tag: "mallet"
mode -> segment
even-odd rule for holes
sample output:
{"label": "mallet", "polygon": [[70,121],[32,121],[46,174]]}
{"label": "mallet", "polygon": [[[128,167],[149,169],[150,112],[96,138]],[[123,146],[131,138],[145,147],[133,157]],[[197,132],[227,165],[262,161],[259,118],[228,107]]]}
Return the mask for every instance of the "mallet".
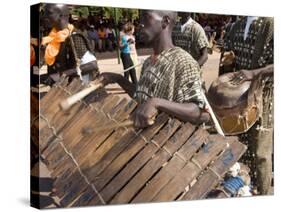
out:
{"label": "mallet", "polygon": [[[88,95],[92,92],[104,86],[101,81],[103,80],[101,79],[97,79],[89,83],[89,87],[86,88],[71,96],[64,100],[60,103],[60,107],[62,110],[66,110],[70,108],[73,105]],[[123,73],[129,70],[138,66],[142,65],[142,63],[139,63],[139,64],[132,66],[118,73]]]}
{"label": "mallet", "polygon": [[66,110],[70,108],[71,106],[79,101],[92,92],[103,86],[100,79],[96,79],[98,80],[95,80],[88,85],[90,86],[73,95],[64,100],[60,103],[60,106],[62,110]]}

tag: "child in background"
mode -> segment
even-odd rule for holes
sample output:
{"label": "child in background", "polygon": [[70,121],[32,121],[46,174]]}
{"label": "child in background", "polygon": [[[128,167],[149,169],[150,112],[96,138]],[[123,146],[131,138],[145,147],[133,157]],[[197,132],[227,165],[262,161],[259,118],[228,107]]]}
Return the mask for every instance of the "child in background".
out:
{"label": "child in background", "polygon": [[[124,26],[124,33],[122,37],[121,38],[120,46],[121,52],[121,58],[123,65],[124,70],[130,67],[134,66],[133,59],[132,61],[131,54],[130,45],[133,44],[135,44],[135,42],[131,37],[133,34],[133,30],[134,28],[132,24],[129,23]],[[129,80],[129,74],[134,85],[137,85],[137,81],[136,72],[135,68],[133,68],[125,72],[124,73],[124,77]]]}
{"label": "child in background", "polygon": [[[134,66],[138,65],[139,61],[138,63],[138,57],[136,49],[136,44],[135,39],[136,41],[134,34],[134,25],[132,25],[133,29],[132,27],[132,32],[131,30],[128,34],[129,39],[132,41],[129,46],[130,46],[130,55],[133,62]],[[141,70],[138,69],[140,69],[140,65],[139,67],[136,67],[135,69],[137,72]]]}

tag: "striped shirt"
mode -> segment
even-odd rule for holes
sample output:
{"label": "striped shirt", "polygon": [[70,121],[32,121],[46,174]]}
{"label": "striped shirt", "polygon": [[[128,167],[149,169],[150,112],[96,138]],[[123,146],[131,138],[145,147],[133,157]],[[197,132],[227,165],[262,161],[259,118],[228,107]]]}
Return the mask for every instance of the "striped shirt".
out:
{"label": "striped shirt", "polygon": [[198,64],[192,57],[192,56],[182,49],[178,47],[175,47],[164,51],[158,56],[156,61],[154,63],[151,57],[147,58],[142,68],[140,79],[138,83],[137,88],[135,95],[136,99],[140,103],[142,103],[151,97],[162,98],[171,101],[181,103],[188,102],[192,102],[197,104],[200,108],[204,108],[204,102],[201,93],[202,90],[200,76],[200,68]]}
{"label": "striped shirt", "polygon": [[179,24],[175,26],[172,33],[172,37],[174,45],[182,48],[188,52],[197,62],[201,56],[201,49],[209,47],[209,43],[206,35],[204,30],[200,24],[195,21],[191,19],[189,19],[188,23],[184,25],[181,27]]}
{"label": "striped shirt", "polygon": [[229,37],[225,41],[225,51],[233,51],[235,55],[235,67],[236,71],[243,69],[249,70],[258,68],[263,67],[269,64],[273,64],[273,18],[269,18],[259,17],[258,19],[254,20],[249,27],[246,39],[243,38],[245,33],[247,22],[247,18],[244,18],[236,22],[229,33]]}
{"label": "striped shirt", "polygon": [[[228,37],[225,41],[225,51],[233,51],[235,55],[235,72],[244,69],[251,70],[263,67],[270,64],[273,64],[274,60],[274,50],[273,46],[274,42],[274,23],[273,18],[267,17],[260,17],[257,19],[252,21],[247,31],[246,35],[248,36],[244,37],[247,23],[247,18],[243,18],[235,23],[229,33]],[[273,92],[274,82],[273,76],[269,76],[262,79],[263,94],[262,98],[257,98],[260,110],[260,116],[263,116],[262,126],[266,128],[273,125]]]}

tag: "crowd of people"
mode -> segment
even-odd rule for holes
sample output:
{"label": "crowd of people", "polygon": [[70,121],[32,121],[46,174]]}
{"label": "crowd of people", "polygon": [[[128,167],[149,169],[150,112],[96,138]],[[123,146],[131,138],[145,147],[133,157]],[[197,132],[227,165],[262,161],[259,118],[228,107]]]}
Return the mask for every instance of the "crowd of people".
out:
{"label": "crowd of people", "polygon": [[111,52],[119,48],[120,52],[120,58],[121,58],[124,70],[128,69],[124,74],[127,79],[131,78],[132,82],[136,85],[137,81],[136,69],[131,67],[138,65],[138,58],[137,54],[136,45],[140,46],[142,43],[140,40],[140,30],[139,23],[138,19],[134,20],[121,19],[117,24],[112,17],[107,18],[100,16],[93,16],[91,15],[86,18],[81,17],[76,20],[73,19],[71,15],[69,17],[69,22],[73,24],[76,30],[84,36],[89,42],[95,52],[104,52],[108,51]]}
{"label": "crowd of people", "polygon": [[[112,16],[107,17],[100,15],[94,15],[90,14],[87,18],[83,17],[77,17],[73,18],[73,15],[69,15],[69,22],[74,25],[76,29],[86,37],[89,41],[92,47],[95,52],[104,52],[108,51],[111,52],[119,48],[120,34],[122,34],[123,29],[126,24],[132,24],[134,30],[133,35],[135,39],[135,45],[137,48],[146,47],[141,31],[141,26],[138,18],[134,20],[129,19],[125,18],[121,18],[117,23]],[[215,45],[220,48],[223,46],[224,40],[226,35],[229,30],[231,25],[236,21],[236,16],[209,15],[199,14],[194,14],[193,16],[195,21],[202,27],[204,31],[208,41],[208,52],[210,53],[211,50]],[[180,18],[178,16],[177,20]]]}
{"label": "crowd of people", "polygon": [[142,45],[144,43],[140,39],[140,32],[139,23],[138,19],[130,20],[123,18],[117,23],[111,16],[108,18],[99,15],[90,15],[86,18],[79,17],[74,20],[71,14],[69,17],[69,22],[73,24],[77,30],[85,36],[90,42],[94,50],[98,52],[114,51],[118,47],[118,43],[120,39],[120,33],[123,29],[126,24],[132,24],[134,28],[134,35],[138,45]]}

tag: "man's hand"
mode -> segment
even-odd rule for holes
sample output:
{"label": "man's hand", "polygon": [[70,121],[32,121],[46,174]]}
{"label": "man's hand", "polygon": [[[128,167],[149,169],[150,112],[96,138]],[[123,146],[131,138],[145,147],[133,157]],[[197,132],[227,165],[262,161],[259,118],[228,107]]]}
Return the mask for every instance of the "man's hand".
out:
{"label": "man's hand", "polygon": [[118,77],[119,79],[121,75],[119,74],[108,72],[103,72],[105,73],[101,73],[99,76],[100,79],[104,86],[110,84],[117,83],[118,79]]}
{"label": "man's hand", "polygon": [[257,78],[256,77],[256,76],[253,70],[243,70],[245,69],[241,70],[237,72],[233,72],[231,76],[230,74],[231,82],[235,84],[240,84],[246,81],[252,81]]}
{"label": "man's hand", "polygon": [[144,128],[149,126],[153,124],[155,116],[156,116],[158,112],[157,105],[157,101],[155,98],[151,98],[149,99],[138,107],[135,114],[135,118],[134,123],[136,128]]}
{"label": "man's hand", "polygon": [[250,70],[241,70],[238,72],[233,73],[233,79],[240,81],[240,82],[249,81],[257,80],[260,76],[264,77],[265,76],[272,76],[274,72],[274,68],[273,64],[271,64],[261,68]]}
{"label": "man's hand", "polygon": [[[256,76],[253,70],[240,70],[242,77],[244,81],[251,81],[256,78],[254,77]],[[241,79],[241,76],[240,77]]]}
{"label": "man's hand", "polygon": [[221,60],[220,66],[228,66],[234,63],[235,55],[233,51],[227,51],[229,52],[225,52],[224,51],[223,56]]}

